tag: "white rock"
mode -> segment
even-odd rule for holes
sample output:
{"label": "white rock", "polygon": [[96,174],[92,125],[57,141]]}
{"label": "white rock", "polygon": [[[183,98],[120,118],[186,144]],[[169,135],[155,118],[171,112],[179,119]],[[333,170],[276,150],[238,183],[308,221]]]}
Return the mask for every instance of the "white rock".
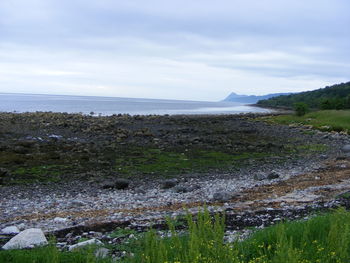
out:
{"label": "white rock", "polygon": [[96,239],[92,239],[82,242],[78,243],[74,245],[69,246],[69,251],[72,251],[76,249],[84,247],[90,245],[100,245],[104,244],[100,241]]}
{"label": "white rock", "polygon": [[48,243],[46,238],[42,230],[40,229],[35,228],[31,228],[23,231],[18,234],[5,244],[2,248],[6,250],[12,249],[16,249],[31,248],[35,246],[38,246],[45,245]]}
{"label": "white rock", "polygon": [[65,223],[69,220],[67,218],[55,217],[53,221],[56,223]]}
{"label": "white rock", "polygon": [[8,226],[10,227],[6,227],[3,229],[1,231],[2,234],[16,234],[20,233],[20,230],[15,226]]}

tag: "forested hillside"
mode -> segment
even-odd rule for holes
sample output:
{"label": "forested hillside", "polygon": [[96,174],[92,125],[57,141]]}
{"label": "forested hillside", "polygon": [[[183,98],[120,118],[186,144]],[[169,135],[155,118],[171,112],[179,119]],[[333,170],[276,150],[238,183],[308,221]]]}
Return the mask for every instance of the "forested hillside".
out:
{"label": "forested hillside", "polygon": [[261,100],[257,102],[258,105],[270,107],[278,107],[293,108],[294,104],[297,103],[302,102],[306,104],[311,108],[318,109],[350,109],[350,82],[347,82],[316,90],[312,91],[298,93],[294,94],[275,97],[265,100]]}

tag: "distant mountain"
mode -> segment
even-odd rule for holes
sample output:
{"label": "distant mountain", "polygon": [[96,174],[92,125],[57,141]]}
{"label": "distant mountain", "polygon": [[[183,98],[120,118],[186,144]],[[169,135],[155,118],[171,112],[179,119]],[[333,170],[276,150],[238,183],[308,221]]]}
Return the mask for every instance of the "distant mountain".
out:
{"label": "distant mountain", "polygon": [[293,108],[293,105],[298,102],[302,102],[306,104],[311,108],[318,109],[350,109],[350,82],[347,82],[311,91],[304,92],[282,96],[261,100],[257,104],[262,106],[273,107]]}
{"label": "distant mountain", "polygon": [[222,101],[236,102],[245,103],[249,103],[253,104],[256,103],[261,100],[266,100],[275,97],[283,95],[289,95],[293,93],[277,93],[264,95],[260,96],[252,95],[240,95],[233,92]]}

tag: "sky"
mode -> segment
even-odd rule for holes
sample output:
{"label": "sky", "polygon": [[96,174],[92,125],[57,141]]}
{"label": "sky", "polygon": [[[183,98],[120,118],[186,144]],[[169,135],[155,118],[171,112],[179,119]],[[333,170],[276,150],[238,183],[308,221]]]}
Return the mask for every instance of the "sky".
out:
{"label": "sky", "polygon": [[342,0],[171,0],[0,0],[0,92],[80,95],[217,101],[223,99],[232,92],[258,95],[281,92],[296,92],[315,89],[350,80],[350,0]]}

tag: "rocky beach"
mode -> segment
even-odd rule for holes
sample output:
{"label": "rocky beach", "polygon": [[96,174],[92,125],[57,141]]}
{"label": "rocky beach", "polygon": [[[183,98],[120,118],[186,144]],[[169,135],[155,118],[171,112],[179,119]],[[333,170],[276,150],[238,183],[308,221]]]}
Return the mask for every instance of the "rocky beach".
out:
{"label": "rocky beach", "polygon": [[[45,233],[56,235],[59,247],[66,248],[73,245],[81,238],[92,238],[109,243],[123,242],[107,234],[119,227],[143,231],[152,225],[163,230],[165,217],[179,217],[188,211],[193,214],[205,205],[211,211],[226,211],[227,235],[229,239],[246,226],[263,227],[283,220],[308,217],[314,212],[340,206],[348,206],[348,193],[350,186],[349,134],[316,131],[306,126],[286,126],[268,123],[261,114],[223,115],[132,116],[128,115],[94,116],[78,114],[37,112],[33,113],[0,113],[0,230],[12,227],[22,230],[32,228],[41,228]],[[5,244],[16,231],[1,231],[0,244]]]}

